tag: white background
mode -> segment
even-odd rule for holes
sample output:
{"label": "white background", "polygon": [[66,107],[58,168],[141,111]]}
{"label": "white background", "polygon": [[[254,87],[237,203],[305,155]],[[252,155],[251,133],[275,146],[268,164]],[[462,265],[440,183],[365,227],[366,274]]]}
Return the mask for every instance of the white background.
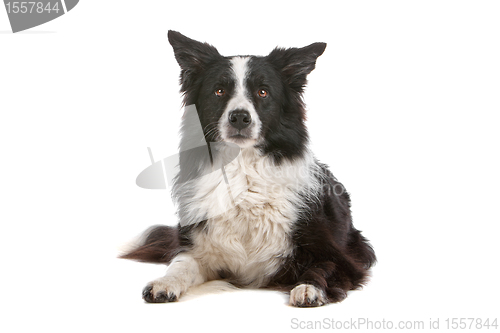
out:
{"label": "white background", "polygon": [[[0,280],[0,301],[3,306],[0,323],[3,332],[161,332],[206,330],[283,332],[292,330],[292,320],[355,319],[425,321],[440,318],[440,328],[445,328],[445,318],[458,317],[492,318],[499,315],[498,258],[499,193],[500,31],[500,5],[494,1],[324,1],[236,2],[98,1],[83,0],[67,15],[23,33],[11,34],[6,12],[0,7]],[[157,159],[176,153],[181,104],[177,86],[179,69],[167,40],[167,29],[175,29],[195,39],[212,43],[223,55],[248,54],[265,55],[276,46],[304,46],[320,40],[329,44],[311,76],[305,99],[308,106],[308,122],[316,156],[328,165],[352,195],[355,224],[372,242],[379,260],[370,283],[361,291],[352,292],[344,302],[316,309],[289,308],[286,295],[270,291],[242,291],[205,295],[173,304],[145,304],[141,299],[141,289],[149,281],[164,274],[165,267],[115,259],[121,246],[152,224],[176,224],[168,191],[143,190],[135,185],[135,176],[150,164],[146,147],[151,146]]]}

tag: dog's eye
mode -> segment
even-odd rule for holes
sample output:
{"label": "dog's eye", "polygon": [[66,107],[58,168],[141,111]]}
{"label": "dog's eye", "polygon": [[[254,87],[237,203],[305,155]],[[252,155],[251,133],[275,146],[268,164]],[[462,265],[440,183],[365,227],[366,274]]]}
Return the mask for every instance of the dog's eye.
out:
{"label": "dog's eye", "polygon": [[258,92],[258,96],[262,98],[266,98],[268,96],[268,92],[265,90],[264,89],[260,89]]}
{"label": "dog's eye", "polygon": [[215,95],[219,97],[223,96],[225,94],[225,90],[223,89],[218,89],[215,91]]}

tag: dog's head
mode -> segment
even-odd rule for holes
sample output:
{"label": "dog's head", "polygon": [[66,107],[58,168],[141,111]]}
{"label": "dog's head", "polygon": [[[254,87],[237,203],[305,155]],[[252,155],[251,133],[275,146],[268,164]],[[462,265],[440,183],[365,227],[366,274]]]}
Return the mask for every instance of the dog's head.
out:
{"label": "dog's head", "polygon": [[176,58],[181,68],[180,83],[185,105],[196,105],[201,124],[207,141],[223,141],[237,144],[242,148],[255,146],[267,153],[273,154],[278,158],[292,158],[302,152],[307,140],[307,132],[304,125],[304,107],[301,96],[306,82],[306,77],[315,67],[316,59],[325,51],[326,43],[315,43],[302,48],[274,49],[268,56],[241,56],[227,57],[221,56],[215,47],[191,39],[175,31],[169,31],[168,37]]}

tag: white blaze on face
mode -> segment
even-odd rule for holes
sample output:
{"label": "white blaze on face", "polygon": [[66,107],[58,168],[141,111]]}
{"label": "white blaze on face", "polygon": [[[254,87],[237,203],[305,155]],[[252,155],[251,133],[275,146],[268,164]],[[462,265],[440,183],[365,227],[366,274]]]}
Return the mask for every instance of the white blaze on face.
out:
{"label": "white blaze on face", "polygon": [[[249,75],[248,64],[250,57],[233,57],[231,60],[231,68],[233,73],[233,77],[235,81],[235,90],[228,103],[219,123],[219,129],[223,140],[236,143],[243,148],[252,146],[257,142],[261,127],[261,122],[250,97],[252,93],[245,84],[248,73]],[[230,134],[228,132],[233,128],[229,122],[229,114],[235,110],[241,110],[248,111],[251,117],[252,122],[249,127],[251,137],[243,142],[241,141],[235,142],[230,138]]]}

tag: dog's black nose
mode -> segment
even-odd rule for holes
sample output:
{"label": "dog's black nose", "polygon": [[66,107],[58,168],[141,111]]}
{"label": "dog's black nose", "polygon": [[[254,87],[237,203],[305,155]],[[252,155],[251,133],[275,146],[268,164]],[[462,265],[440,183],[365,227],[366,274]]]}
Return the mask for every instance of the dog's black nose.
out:
{"label": "dog's black nose", "polygon": [[251,117],[249,112],[248,111],[240,110],[236,110],[229,113],[229,123],[234,127],[239,130],[243,129],[247,127],[251,124]]}

